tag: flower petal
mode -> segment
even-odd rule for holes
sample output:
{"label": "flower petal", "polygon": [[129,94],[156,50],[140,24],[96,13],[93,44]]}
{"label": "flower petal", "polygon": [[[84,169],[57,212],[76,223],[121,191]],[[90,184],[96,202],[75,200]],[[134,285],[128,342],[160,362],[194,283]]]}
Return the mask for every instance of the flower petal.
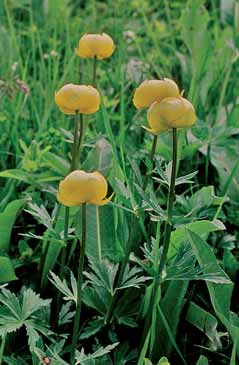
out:
{"label": "flower petal", "polygon": [[112,193],[110,196],[110,197],[100,200],[93,200],[88,203],[90,204],[96,205],[100,206],[103,206],[110,202],[112,199],[115,193]]}

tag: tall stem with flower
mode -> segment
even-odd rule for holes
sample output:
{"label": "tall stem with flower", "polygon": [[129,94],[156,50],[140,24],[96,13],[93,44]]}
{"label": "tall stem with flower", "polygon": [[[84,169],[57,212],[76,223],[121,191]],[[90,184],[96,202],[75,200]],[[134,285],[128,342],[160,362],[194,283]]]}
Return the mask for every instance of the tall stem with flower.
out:
{"label": "tall stem with flower", "polygon": [[158,303],[158,290],[162,280],[162,273],[167,261],[167,256],[169,248],[173,222],[172,221],[173,205],[175,193],[175,189],[177,166],[177,128],[183,128],[192,126],[196,122],[196,117],[194,109],[191,103],[180,95],[177,97],[168,97],[164,98],[160,101],[153,102],[148,110],[147,117],[151,128],[148,130],[154,133],[161,133],[172,128],[172,165],[167,204],[167,218],[164,227],[164,231],[162,245],[162,251],[159,265],[155,273],[152,292],[149,307],[148,315],[146,316],[144,329],[140,348],[142,349],[140,353],[138,365],[143,364],[143,359],[145,352],[145,342],[147,341],[152,320],[152,314]]}
{"label": "tall stem with flower", "polygon": [[[100,98],[99,94],[97,90],[91,86],[67,84],[58,91],[55,96],[55,101],[61,111],[66,114],[75,116],[74,121],[75,125],[73,142],[72,149],[72,156],[70,166],[70,172],[74,171],[77,168],[78,164],[79,155],[83,140],[84,127],[83,114],[90,114],[94,113],[99,109],[100,103]],[[60,279],[62,280],[64,276],[64,272],[66,263],[67,247],[68,234],[69,222],[70,211],[68,206],[65,206],[64,229],[64,245],[62,249],[61,255],[60,266]],[[57,315],[59,312],[61,295],[58,291],[57,302]]]}
{"label": "tall stem with flower", "polygon": [[[173,80],[167,79],[161,80],[148,80],[143,82],[136,90],[134,94],[133,102],[136,108],[139,109],[147,108],[148,107],[157,100],[161,100],[166,97],[174,96],[176,97],[180,95],[180,93],[177,84]],[[119,286],[122,280],[127,264],[128,264],[131,251],[134,249],[135,243],[135,237],[137,233],[138,227],[138,219],[135,213],[131,226],[132,228],[130,232],[129,239],[127,243],[125,255],[123,260],[120,266],[118,278],[115,284],[115,288]],[[167,128],[162,126],[158,129],[157,123],[153,123],[152,128],[144,128],[149,131],[154,135],[153,138],[152,145],[150,153],[150,160],[152,164],[153,162],[157,145],[159,132],[167,130]],[[105,317],[105,322],[108,326],[112,318],[114,309],[118,299],[119,294],[118,290],[114,292],[111,302]],[[152,171],[147,171],[144,182],[142,188],[143,191],[146,191],[150,178]]]}
{"label": "tall stem with flower", "polygon": [[75,354],[80,324],[81,311],[82,295],[83,275],[84,261],[86,245],[86,219],[87,217],[86,204],[92,204],[98,207],[108,203],[112,197],[106,198],[108,190],[107,180],[98,172],[87,173],[87,172],[80,170],[73,170],[64,180],[60,182],[57,197],[60,203],[61,203],[67,207],[78,206],[82,206],[82,221],[81,230],[80,253],[77,277],[77,290],[76,313],[74,320],[71,349],[70,364],[74,364]]}

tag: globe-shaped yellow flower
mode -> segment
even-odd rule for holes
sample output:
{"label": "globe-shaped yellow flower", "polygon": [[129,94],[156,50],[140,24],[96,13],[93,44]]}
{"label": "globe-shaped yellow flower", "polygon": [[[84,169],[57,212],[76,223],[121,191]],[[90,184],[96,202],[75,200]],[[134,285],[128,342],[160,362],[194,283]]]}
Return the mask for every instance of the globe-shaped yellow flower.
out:
{"label": "globe-shaped yellow flower", "polygon": [[103,175],[96,171],[94,172],[86,172],[82,170],[75,170],[68,175],[60,182],[58,191],[57,196],[58,201],[64,205],[70,207],[74,206],[78,206],[85,203],[90,204],[101,206],[107,204],[112,198],[113,194],[108,198],[106,198],[107,193],[108,189],[108,185],[106,180]]}
{"label": "globe-shaped yellow flower", "polygon": [[90,114],[94,113],[99,110],[100,104],[100,95],[97,89],[90,85],[76,85],[71,83],[63,86],[60,90],[55,93],[55,101],[60,110],[65,114],[72,115],[80,113],[85,114]]}
{"label": "globe-shaped yellow flower", "polygon": [[181,94],[177,85],[172,79],[165,78],[161,80],[147,80],[142,83],[135,91],[133,101],[134,104],[137,109],[149,107],[152,103],[156,101],[160,101],[167,97],[177,97]]}
{"label": "globe-shaped yellow flower", "polygon": [[84,58],[92,58],[96,57],[98,59],[102,59],[109,58],[113,53],[115,49],[114,41],[113,40],[110,36],[105,33],[100,33],[102,34],[84,34],[81,38],[79,42],[78,48],[76,50],[76,54],[81,57]]}
{"label": "globe-shaped yellow flower", "polygon": [[169,97],[164,99],[160,102],[154,102],[151,106],[148,111],[147,116],[148,121],[151,128],[149,129],[146,128],[148,131],[154,134],[159,134],[169,129],[174,128],[183,128],[192,126],[196,121],[196,116],[195,111],[193,105],[189,101],[182,97]]}

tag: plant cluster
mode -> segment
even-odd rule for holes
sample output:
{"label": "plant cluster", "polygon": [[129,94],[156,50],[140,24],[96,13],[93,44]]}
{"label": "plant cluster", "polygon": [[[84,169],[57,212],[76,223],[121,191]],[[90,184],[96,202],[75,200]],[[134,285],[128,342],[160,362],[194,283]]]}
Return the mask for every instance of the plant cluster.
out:
{"label": "plant cluster", "polygon": [[[16,168],[2,170],[0,176],[8,179],[7,186],[13,182],[12,191],[25,188],[20,199],[2,200],[0,248],[0,364],[19,364],[88,365],[115,364],[162,365],[185,364],[210,365],[210,355],[219,353],[222,363],[235,365],[239,350],[239,322],[236,306],[231,307],[239,265],[231,251],[236,250],[236,237],[225,233],[226,213],[233,195],[230,190],[231,184],[237,181],[238,163],[231,169],[229,176],[216,175],[223,187],[221,196],[216,195],[214,186],[208,184],[210,176],[210,158],[213,146],[208,142],[205,149],[201,136],[203,130],[196,76],[192,81],[190,90],[180,90],[178,80],[147,70],[147,78],[143,73],[133,86],[123,83],[124,77],[122,72],[119,94],[121,103],[115,102],[110,73],[101,83],[105,62],[107,71],[119,51],[121,58],[125,48],[105,32],[83,34],[76,48],[68,50],[73,60],[60,69],[63,77],[57,81],[57,88],[48,93],[55,104],[42,118],[55,114],[59,120],[59,130],[51,126],[48,131],[41,131],[41,140],[33,140],[29,146],[22,140],[18,141],[25,156],[19,161],[16,157]],[[5,93],[9,102],[19,90],[23,101],[22,108],[34,92],[19,78],[17,90],[12,89],[16,78],[14,69],[11,82],[4,81],[0,86],[0,92]],[[195,18],[204,8],[201,0],[197,0],[197,6],[190,1],[183,15],[185,23],[189,22],[187,15]],[[190,357],[190,346],[183,344],[190,331],[201,339],[198,351]],[[13,249],[14,225],[19,220],[21,224],[18,253]],[[80,67],[77,76],[65,82],[68,70],[74,62]],[[219,140],[222,133],[216,119],[212,124],[212,131]],[[195,161],[201,153],[205,158],[205,173],[202,178],[202,167]],[[232,138],[234,132],[229,127],[226,138]],[[33,69],[33,75],[37,83],[37,68]],[[130,122],[126,124],[124,115],[130,115]],[[235,217],[231,215],[231,226],[234,227]],[[142,12],[148,6],[142,1]],[[135,39],[128,32],[126,38]],[[127,140],[127,133],[135,135]],[[53,149],[47,143],[52,139]],[[57,51],[52,57],[57,61]],[[9,19],[8,7],[5,3],[6,11]],[[31,221],[26,227],[25,220]],[[200,72],[195,69],[193,75]],[[116,127],[112,118],[118,123]]]}

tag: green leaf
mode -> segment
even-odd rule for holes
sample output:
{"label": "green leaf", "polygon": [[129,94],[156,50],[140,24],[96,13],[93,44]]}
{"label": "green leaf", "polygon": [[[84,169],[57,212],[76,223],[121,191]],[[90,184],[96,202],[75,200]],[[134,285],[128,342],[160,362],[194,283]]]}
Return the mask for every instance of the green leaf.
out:
{"label": "green leaf", "polygon": [[209,363],[206,357],[202,355],[201,355],[199,359],[200,360],[198,360],[196,365],[209,365]]}
{"label": "green leaf", "polygon": [[111,144],[104,138],[102,138],[98,140],[97,139],[95,147],[91,150],[87,157],[83,165],[83,168],[88,171],[94,171],[96,170],[100,172],[106,177],[109,173],[112,167],[113,163],[113,152]]}
{"label": "green leaf", "polygon": [[107,257],[114,261],[119,261],[122,251],[116,238],[115,226],[114,219],[114,208],[109,205],[103,206],[98,208],[99,220],[99,230],[97,230],[97,207],[93,205],[88,205],[87,208],[86,248],[86,253],[88,257],[92,257],[94,259],[99,258],[99,241],[100,239],[101,254],[103,258]]}
{"label": "green leaf", "polygon": [[51,152],[46,152],[44,155],[44,162],[48,163],[51,170],[56,172],[61,176],[65,176],[69,170],[70,169],[70,165],[66,160],[59,156]]}
{"label": "green leaf", "polygon": [[204,187],[197,191],[190,199],[190,201],[193,207],[199,209],[203,207],[208,207],[212,205],[218,205],[222,204],[225,200],[225,198],[223,197],[219,197],[215,195],[214,186],[206,186],[208,187]]}
{"label": "green leaf", "polygon": [[186,320],[196,327],[197,328],[207,336],[211,343],[211,347],[213,351],[216,351],[221,348],[220,336],[219,335],[217,331],[217,327],[218,323],[217,319],[211,314],[196,304],[192,302],[191,301],[186,315]]}
{"label": "green leaf", "polygon": [[168,336],[173,346],[177,352],[183,363],[184,364],[186,364],[186,362],[179,348],[178,347],[174,337],[170,328],[168,324],[168,322],[163,313],[159,305],[158,306],[158,312],[159,316],[161,319],[167,331]]}
{"label": "green leaf", "polygon": [[[163,298],[160,303],[161,310],[167,322],[171,332],[171,336],[175,339],[176,338],[177,330],[182,310],[184,306],[185,302],[185,297],[188,287],[189,283],[188,279],[180,282],[176,281],[171,281],[169,285]],[[154,356],[158,357],[171,352],[173,346],[171,341],[169,337],[168,330],[165,326],[162,317],[158,316],[157,321],[156,328],[157,326],[155,345],[153,350]]]}
{"label": "green leaf", "polygon": [[[227,329],[235,343],[239,334],[239,329],[238,322],[234,320],[232,313],[230,311],[231,299],[233,287],[233,283],[223,284],[217,284],[206,282],[209,292],[210,298],[214,309],[217,316],[221,321]],[[191,245],[200,266],[205,266],[205,270],[207,273],[214,272],[221,272],[221,275],[228,279],[228,277],[218,264],[215,256],[212,250],[207,243],[203,240],[197,235],[191,231],[185,228],[185,233],[187,233],[187,239]],[[239,344],[237,341],[237,352],[239,355]]]}
{"label": "green leaf", "polygon": [[223,265],[225,270],[232,279],[235,280],[236,278],[237,271],[239,270],[239,263],[237,259],[231,252],[229,249],[225,248],[224,250],[223,259]]}
{"label": "green leaf", "polygon": [[75,365],[86,365],[90,362],[89,361],[103,356],[111,352],[119,343],[114,343],[116,344],[109,345],[105,347],[101,347],[93,353],[91,354],[87,354],[87,356],[84,352],[84,351],[83,347],[81,351],[82,352],[76,351],[76,361]]}
{"label": "green leaf", "polygon": [[202,221],[198,221],[194,222],[181,226],[174,231],[171,235],[170,245],[168,254],[168,258],[172,258],[178,251],[180,248],[185,242],[185,228],[189,229],[202,237],[207,238],[208,234],[215,231],[224,230],[225,228],[224,224],[220,221],[218,220],[210,221],[204,220],[200,220]]}
{"label": "green leaf", "polygon": [[230,361],[230,365],[236,365],[236,356],[237,348],[239,340],[239,331],[238,331],[236,339],[233,346],[231,357]]}
{"label": "green leaf", "polygon": [[80,336],[80,339],[87,339],[92,336],[99,332],[104,325],[104,319],[102,318],[98,319],[95,319],[89,322],[88,324],[83,330]]}
{"label": "green leaf", "polygon": [[[52,236],[52,231],[51,227],[46,230],[44,236],[43,247],[43,251],[45,255],[43,266],[41,281],[41,285],[43,288],[46,284],[49,273],[54,268],[63,245],[63,243],[60,237],[61,232],[63,232],[64,226],[65,213],[65,209],[62,209],[62,206],[58,206],[58,217],[57,217],[53,235]],[[72,218],[70,214],[70,225],[73,218]],[[71,208],[70,211],[71,213]]]}
{"label": "green leaf", "polygon": [[219,177],[219,181],[221,190],[229,196],[233,201],[238,201],[239,197],[239,174],[238,172],[239,168],[239,164],[238,160],[235,160],[235,156],[239,154],[238,141],[232,138],[228,139],[221,142],[225,142],[211,145],[210,161],[216,169],[218,173]]}
{"label": "green leaf", "polygon": [[29,184],[29,177],[30,177],[28,173],[20,169],[10,169],[8,170],[7,170],[0,172],[0,177],[16,179],[26,183]]}
{"label": "green leaf", "polygon": [[23,208],[26,203],[26,199],[19,199],[11,202],[7,205],[3,213],[0,213],[0,252],[8,252],[10,244],[10,240],[11,234],[12,229],[18,214]]}
{"label": "green leaf", "polygon": [[159,360],[158,365],[170,365],[170,364],[167,358],[165,357],[163,357]]}
{"label": "green leaf", "polygon": [[64,295],[63,299],[67,301],[73,301],[76,305],[77,301],[77,285],[76,280],[72,272],[71,273],[71,286],[70,288],[65,279],[61,280],[60,279],[57,275],[52,272],[50,272],[50,276],[49,279],[54,286]]}
{"label": "green leaf", "polygon": [[142,365],[153,365],[152,362],[148,359],[144,359],[144,364]]}
{"label": "green leaf", "polygon": [[[49,307],[51,300],[45,300],[41,299],[39,295],[33,292],[32,289],[27,289],[22,292],[19,297],[18,297],[8,289],[2,288],[0,295],[0,304],[2,304],[0,307],[0,336],[4,336],[6,333],[10,333],[15,331],[23,326],[23,325],[32,327],[34,330],[47,336],[52,333],[48,328],[46,324],[43,320],[36,321],[35,314],[43,308]],[[36,337],[36,333],[35,332],[30,335]],[[31,339],[31,343],[33,343],[33,337]]]}
{"label": "green leaf", "polygon": [[2,284],[7,283],[12,281],[17,280],[17,278],[15,274],[13,266],[10,259],[7,257],[0,256],[0,284]]}

